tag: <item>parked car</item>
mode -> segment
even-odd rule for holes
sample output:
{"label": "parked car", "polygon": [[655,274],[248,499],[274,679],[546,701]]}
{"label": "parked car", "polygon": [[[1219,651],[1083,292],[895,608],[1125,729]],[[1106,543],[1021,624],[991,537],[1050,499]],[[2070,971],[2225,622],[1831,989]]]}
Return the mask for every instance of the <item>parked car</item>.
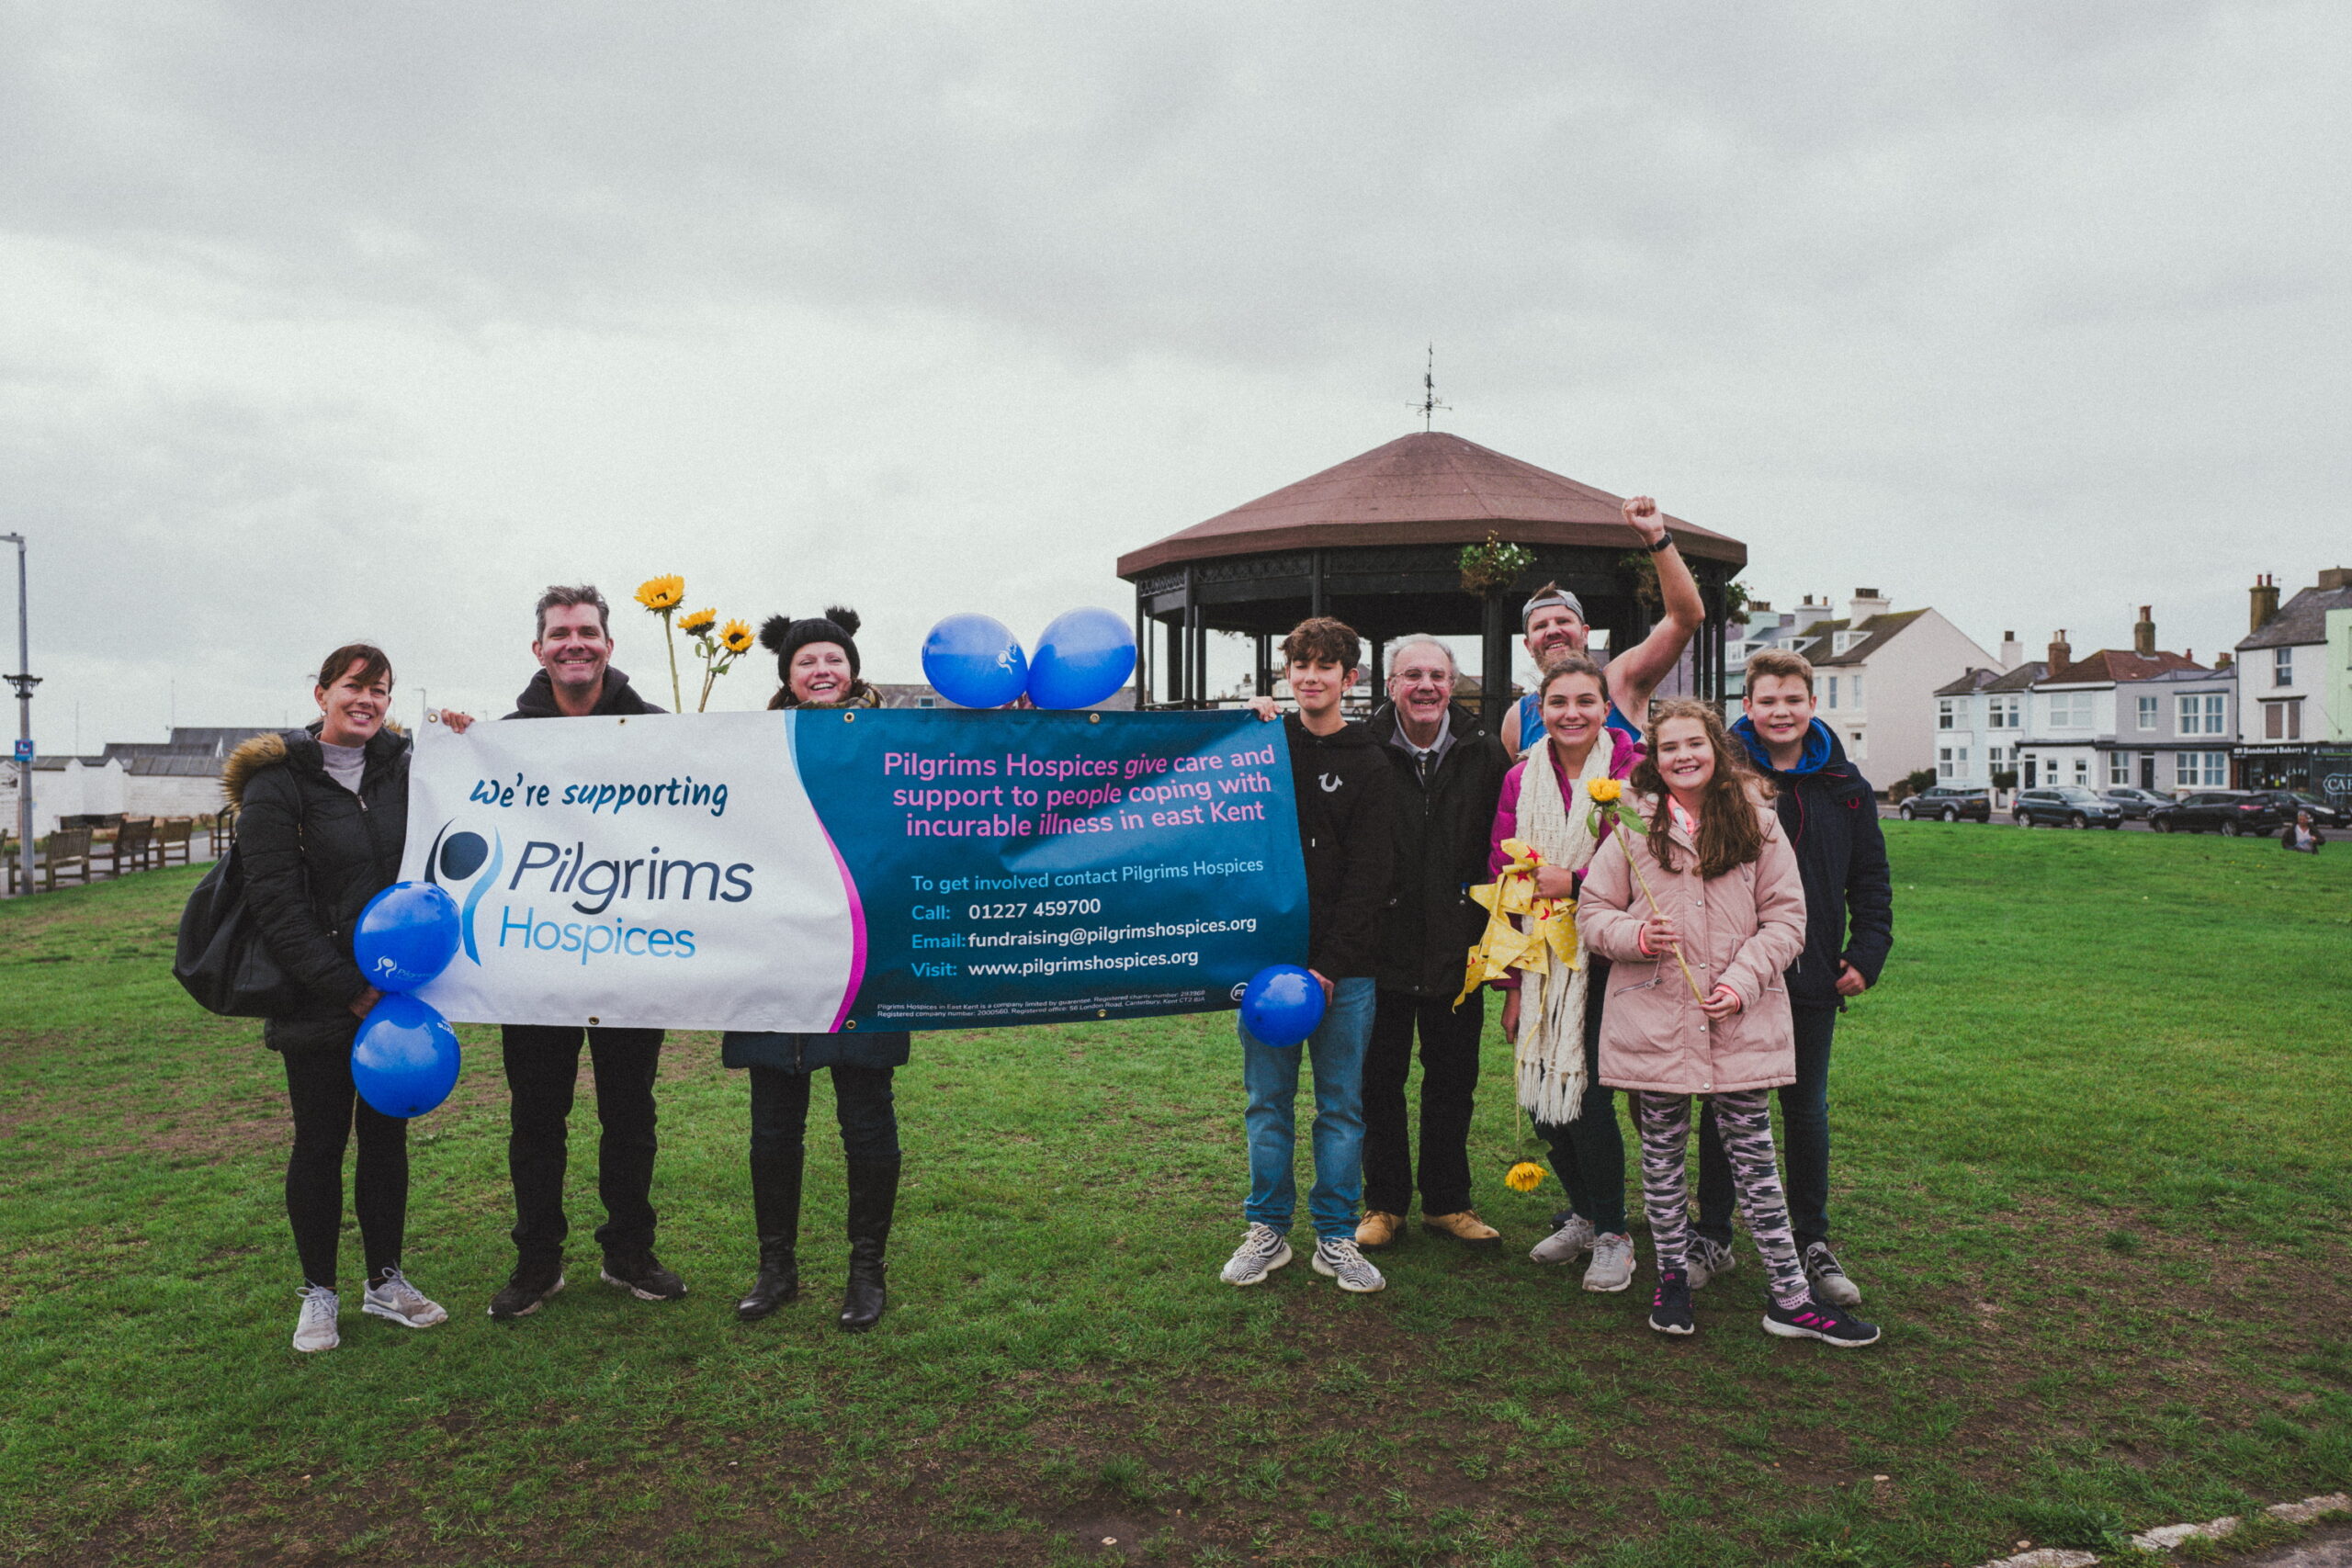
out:
{"label": "parked car", "polygon": [[2173,804],[2172,797],[2143,789],[2120,786],[2098,791],[2101,798],[2121,809],[2126,821],[2144,819],[2156,808]]}
{"label": "parked car", "polygon": [[2153,812],[2149,819],[2152,829],[2162,832],[2218,831],[2226,836],[2267,835],[2292,819],[2292,807],[2282,803],[2285,792],[2253,792],[2231,790],[2208,790],[2189,793],[2174,804]]}
{"label": "parked car", "polygon": [[2256,792],[2276,795],[2283,810],[2285,822],[2291,822],[2297,811],[2309,811],[2314,826],[2318,828],[2341,828],[2352,826],[2352,811],[2332,805],[2326,797],[2309,791]]}
{"label": "parked car", "polygon": [[2120,807],[2102,800],[2085,786],[2067,786],[2020,791],[2012,807],[2012,818],[2020,828],[2040,825],[2066,826],[2080,829],[2098,826],[2111,830],[2120,828],[2124,818]]}
{"label": "parked car", "polygon": [[1927,818],[1951,822],[1964,818],[1989,822],[1991,812],[1990,801],[1983,791],[1936,785],[1905,800],[1897,813],[1906,820]]}

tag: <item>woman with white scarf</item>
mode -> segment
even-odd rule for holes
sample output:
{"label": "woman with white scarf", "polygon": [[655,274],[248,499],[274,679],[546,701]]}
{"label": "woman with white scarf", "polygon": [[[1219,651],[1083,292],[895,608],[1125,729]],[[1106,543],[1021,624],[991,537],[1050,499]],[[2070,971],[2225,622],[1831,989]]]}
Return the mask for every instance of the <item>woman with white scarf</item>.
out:
{"label": "woman with white scarf", "polygon": [[[1507,994],[1501,1024],[1514,1043],[1518,1099],[1544,1141],[1571,1204],[1557,1231],[1532,1248],[1533,1262],[1564,1264],[1589,1251],[1593,1256],[1582,1282],[1586,1291],[1623,1292],[1632,1280],[1635,1258],[1625,1218],[1625,1153],[1611,1091],[1599,1084],[1597,1046],[1609,964],[1578,945],[1576,966],[1498,982]],[[1571,905],[1610,824],[1594,835],[1587,783],[1628,777],[1644,752],[1634,737],[1606,727],[1610,705],[1600,668],[1584,656],[1570,656],[1549,666],[1537,693],[1544,736],[1505,777],[1491,837],[1490,872],[1498,874],[1512,858],[1500,847],[1506,839],[1521,839],[1541,854],[1536,893]]]}

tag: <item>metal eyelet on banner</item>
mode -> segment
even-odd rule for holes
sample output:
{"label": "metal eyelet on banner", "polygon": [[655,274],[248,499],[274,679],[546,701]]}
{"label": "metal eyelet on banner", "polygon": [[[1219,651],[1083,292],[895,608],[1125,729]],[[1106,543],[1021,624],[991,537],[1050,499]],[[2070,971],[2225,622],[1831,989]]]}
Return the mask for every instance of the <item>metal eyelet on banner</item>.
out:
{"label": "metal eyelet on banner", "polygon": [[854,713],[844,713],[843,717],[845,723],[854,723],[856,716]]}
{"label": "metal eyelet on banner", "polygon": [[1107,1010],[1098,1010],[1098,1018],[1107,1018]]}
{"label": "metal eyelet on banner", "polygon": [[849,1020],[844,1022],[843,1027],[844,1032],[854,1032],[857,1026],[855,1020]]}
{"label": "metal eyelet on banner", "polygon": [[597,1016],[592,1015],[588,1020],[588,1023],[593,1026],[598,1024],[600,1021]]}
{"label": "metal eyelet on banner", "polygon": [[1102,716],[1098,713],[1089,713],[1089,722],[1092,724],[1100,724]]}

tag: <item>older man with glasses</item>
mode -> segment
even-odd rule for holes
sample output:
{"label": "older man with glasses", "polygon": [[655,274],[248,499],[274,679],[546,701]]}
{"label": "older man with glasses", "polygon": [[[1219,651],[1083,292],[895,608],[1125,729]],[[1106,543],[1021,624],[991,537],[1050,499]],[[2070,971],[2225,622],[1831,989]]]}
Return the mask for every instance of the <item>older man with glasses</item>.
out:
{"label": "older man with glasses", "polygon": [[1391,818],[1396,865],[1394,896],[1382,919],[1374,1021],[1364,1066],[1364,1217],[1357,1230],[1358,1247],[1371,1251],[1403,1239],[1415,1188],[1416,1166],[1405,1092],[1418,1029],[1423,1070],[1418,1166],[1423,1227],[1475,1247],[1492,1250],[1502,1239],[1473,1210],[1467,1145],[1485,1014],[1483,990],[1456,1008],[1467,951],[1478,939],[1487,913],[1467,897],[1468,887],[1487,880],[1487,837],[1510,759],[1498,739],[1472,710],[1453,701],[1459,671],[1453,652],[1432,637],[1411,637],[1394,645],[1384,704],[1369,723],[1394,773]]}

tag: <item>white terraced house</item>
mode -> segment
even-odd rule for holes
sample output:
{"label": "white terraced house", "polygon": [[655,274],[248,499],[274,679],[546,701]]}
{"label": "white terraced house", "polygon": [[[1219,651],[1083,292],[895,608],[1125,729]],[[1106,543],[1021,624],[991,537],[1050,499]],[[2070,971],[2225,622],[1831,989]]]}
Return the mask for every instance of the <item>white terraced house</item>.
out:
{"label": "white terraced house", "polygon": [[2278,584],[2267,574],[2256,581],[2251,594],[2249,634],[2236,648],[2237,738],[2235,780],[2240,788],[2281,788],[2316,793],[2341,806],[2352,803],[2352,570],[2340,567],[2319,572],[2316,583],[2280,605]]}
{"label": "white terraced house", "polygon": [[1937,742],[1931,702],[1954,670],[1994,664],[1993,656],[1932,607],[1896,613],[1876,589],[1856,589],[1846,618],[1816,622],[1795,647],[1815,668],[1816,716],[1838,733],[1849,757],[1881,792],[1911,773],[1935,767]]}

